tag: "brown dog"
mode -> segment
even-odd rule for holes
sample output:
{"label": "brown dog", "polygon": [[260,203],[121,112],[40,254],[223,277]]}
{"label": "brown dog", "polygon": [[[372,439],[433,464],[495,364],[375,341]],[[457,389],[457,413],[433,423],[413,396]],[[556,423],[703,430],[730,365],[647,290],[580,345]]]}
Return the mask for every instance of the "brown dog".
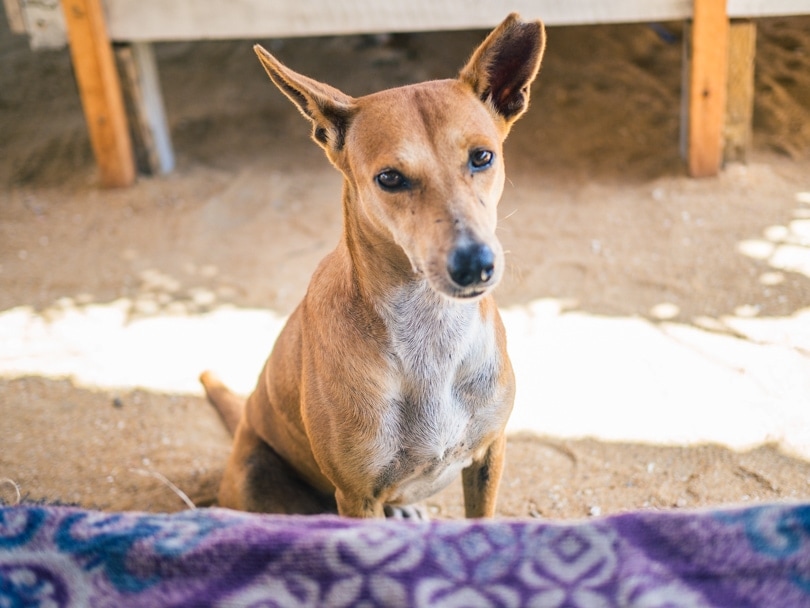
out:
{"label": "brown dog", "polygon": [[200,379],[236,439],[219,492],[220,506],[252,511],[287,513],[337,512],[354,517],[384,516],[435,494],[461,472],[467,517],[493,516],[506,445],[503,433],[514,399],[514,381],[503,326],[491,294],[503,273],[504,255],[496,235],[497,207],[504,185],[502,143],[515,120],[527,110],[530,84],[538,72],[546,37],[541,21],[524,22],[513,13],[478,48],[457,79],[426,82],[356,98],[290,70],[257,44],[255,49],[270,78],[314,125],[313,137],[343,176],[343,238],[316,270],[305,297],[286,324],[246,405],[207,372]]}

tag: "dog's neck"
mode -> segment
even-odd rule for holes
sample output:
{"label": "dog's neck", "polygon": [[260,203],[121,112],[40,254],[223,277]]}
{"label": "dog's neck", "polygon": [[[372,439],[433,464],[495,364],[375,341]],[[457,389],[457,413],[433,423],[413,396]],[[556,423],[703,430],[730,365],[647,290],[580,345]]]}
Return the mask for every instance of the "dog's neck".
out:
{"label": "dog's neck", "polygon": [[459,360],[467,354],[472,341],[478,337],[482,319],[478,301],[471,302],[452,300],[432,289],[426,280],[391,289],[386,298],[377,303],[376,311],[387,327],[393,352],[415,376],[431,380],[434,373],[443,376],[459,364]]}

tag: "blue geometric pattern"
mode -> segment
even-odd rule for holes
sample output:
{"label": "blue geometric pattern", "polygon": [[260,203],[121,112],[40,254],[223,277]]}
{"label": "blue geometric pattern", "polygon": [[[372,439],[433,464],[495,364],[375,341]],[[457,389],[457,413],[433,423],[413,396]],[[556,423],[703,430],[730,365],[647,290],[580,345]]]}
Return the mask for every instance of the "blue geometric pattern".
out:
{"label": "blue geometric pattern", "polygon": [[32,537],[46,519],[46,512],[41,509],[31,508],[33,509],[4,509],[0,510],[0,550],[9,548],[19,545],[24,545],[30,541]]}
{"label": "blue geometric pattern", "polygon": [[810,607],[810,505],[769,505],[749,508],[706,511],[638,512],[574,523],[554,523],[537,520],[439,521],[427,523],[349,520],[331,516],[305,517],[261,516],[216,509],[189,511],[177,514],[107,513],[68,508],[18,507],[0,508],[0,606],[462,606],[536,606],[558,608],[629,606],[683,607],[724,606]]}
{"label": "blue geometric pattern", "polygon": [[[107,514],[95,512],[78,512],[64,518],[58,527],[54,538],[57,548],[62,552],[73,555],[89,571],[102,569],[110,582],[117,590],[127,592],[140,592],[160,582],[162,575],[159,567],[177,560],[187,554],[215,530],[227,524],[210,518],[193,517],[193,512],[180,513],[173,518],[171,526],[167,526],[165,519],[158,516],[144,515],[134,518],[121,514]],[[137,562],[132,557],[142,553],[154,556],[152,560]]]}

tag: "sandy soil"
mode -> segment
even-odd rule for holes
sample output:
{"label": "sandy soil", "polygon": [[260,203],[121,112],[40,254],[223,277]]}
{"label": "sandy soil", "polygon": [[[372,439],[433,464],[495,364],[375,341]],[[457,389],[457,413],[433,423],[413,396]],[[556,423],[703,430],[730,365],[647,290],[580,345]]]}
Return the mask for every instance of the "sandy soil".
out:
{"label": "sandy soil", "polygon": [[[510,271],[497,296],[503,306],[519,305],[540,298],[562,298],[570,308],[600,315],[666,318],[697,325],[726,314],[785,316],[810,306],[810,279],[799,271],[775,271],[762,260],[739,252],[739,244],[798,217],[796,193],[810,191],[810,18],[763,20],[759,29],[754,147],[747,164],[730,166],[719,178],[697,181],[686,178],[678,154],[681,34],[676,23],[657,30],[644,25],[553,29],[529,114],[516,126],[506,149],[509,182],[502,204],[502,240],[509,253]],[[129,190],[100,191],[66,51],[30,54],[24,40],[12,37],[0,19],[0,312],[28,305],[44,318],[66,308],[123,300],[131,318],[161,314],[194,315],[222,306],[265,308],[287,315],[301,297],[315,263],[332,248],[340,232],[339,177],[308,138],[308,128],[289,103],[265,80],[247,41],[159,44],[158,57],[179,168],[168,177],[142,178]],[[170,482],[198,505],[211,505],[230,441],[202,397],[128,389],[102,391],[62,378],[0,377],[0,479],[0,496],[9,503],[17,500],[16,487],[25,497],[109,509],[178,510],[186,507]],[[769,444],[741,453],[719,446],[660,446],[520,434],[511,438],[500,504],[501,515],[570,518],[644,508],[678,508],[754,501],[810,498],[810,463]],[[267,41],[266,45],[295,68],[355,95],[422,79],[452,76],[481,37],[481,32]],[[453,486],[428,504],[436,516],[461,516],[460,488]]]}

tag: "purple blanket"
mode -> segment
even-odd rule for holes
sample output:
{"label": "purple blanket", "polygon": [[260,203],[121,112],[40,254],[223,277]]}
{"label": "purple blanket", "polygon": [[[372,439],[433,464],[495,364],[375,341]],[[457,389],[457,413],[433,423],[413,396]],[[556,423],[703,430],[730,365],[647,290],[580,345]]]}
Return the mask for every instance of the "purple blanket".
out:
{"label": "purple blanket", "polygon": [[688,512],[638,512],[575,523],[554,523],[537,520],[448,521],[425,523],[250,515],[217,509],[189,511],[175,514],[107,513],[67,508],[25,506],[0,508],[0,606],[397,606],[688,607],[711,606],[778,608],[810,606],[810,505],[773,505],[741,509]]}

